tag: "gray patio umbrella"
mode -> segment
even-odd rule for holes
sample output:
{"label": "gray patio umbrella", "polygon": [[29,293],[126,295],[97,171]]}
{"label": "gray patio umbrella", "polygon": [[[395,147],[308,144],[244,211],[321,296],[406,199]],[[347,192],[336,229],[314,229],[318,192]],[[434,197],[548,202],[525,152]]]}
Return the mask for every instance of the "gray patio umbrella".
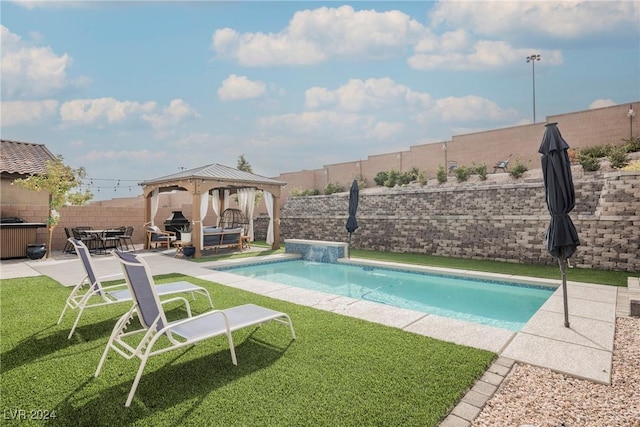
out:
{"label": "gray patio umbrella", "polygon": [[352,233],[358,228],[358,224],[356,218],[356,214],[358,206],[359,198],[359,190],[357,180],[354,180],[350,189],[349,198],[349,204],[348,211],[349,215],[346,224],[346,229],[349,234],[349,238],[348,243],[350,253],[351,239]]}
{"label": "gray patio umbrella", "polygon": [[545,126],[545,132],[538,152],[542,154],[541,160],[546,200],[551,219],[546,235],[547,250],[558,262],[561,270],[564,301],[564,326],[569,327],[566,275],[568,260],[575,252],[577,247],[580,243],[576,229],[569,215],[575,205],[575,194],[569,158],[567,152],[569,145],[562,137],[556,123],[550,123]]}

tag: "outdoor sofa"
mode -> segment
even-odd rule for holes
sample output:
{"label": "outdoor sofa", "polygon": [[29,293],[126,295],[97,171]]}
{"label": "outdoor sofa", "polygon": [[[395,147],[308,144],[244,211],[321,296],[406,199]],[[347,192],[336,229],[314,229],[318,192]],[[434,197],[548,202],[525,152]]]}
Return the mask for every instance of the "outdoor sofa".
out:
{"label": "outdoor sofa", "polygon": [[208,227],[204,227],[203,232],[203,249],[213,249],[235,247],[240,251],[242,251],[242,237],[244,229],[242,227],[234,228]]}

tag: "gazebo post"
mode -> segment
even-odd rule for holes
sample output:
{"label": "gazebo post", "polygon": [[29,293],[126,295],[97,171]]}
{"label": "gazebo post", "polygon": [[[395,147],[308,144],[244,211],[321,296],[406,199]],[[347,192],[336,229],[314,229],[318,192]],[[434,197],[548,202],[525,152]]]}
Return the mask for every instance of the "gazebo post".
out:
{"label": "gazebo post", "polygon": [[145,219],[143,232],[144,236],[144,249],[150,249],[149,243],[147,237],[146,226],[151,223],[152,218],[151,217],[151,201],[152,191],[148,191],[144,199],[145,203],[144,210],[145,208],[144,217]]}
{"label": "gazebo post", "polygon": [[195,248],[194,258],[200,258],[202,255],[201,238],[200,238],[202,226],[202,222],[203,218],[200,218],[200,208],[202,196],[199,191],[195,190],[193,194],[192,201],[192,216],[193,220],[192,229],[192,244]]}
{"label": "gazebo post", "polygon": [[274,241],[272,245],[272,250],[276,250],[280,248],[280,206],[279,208],[280,200],[280,191],[278,191],[276,195],[272,193],[273,197],[273,213]]}

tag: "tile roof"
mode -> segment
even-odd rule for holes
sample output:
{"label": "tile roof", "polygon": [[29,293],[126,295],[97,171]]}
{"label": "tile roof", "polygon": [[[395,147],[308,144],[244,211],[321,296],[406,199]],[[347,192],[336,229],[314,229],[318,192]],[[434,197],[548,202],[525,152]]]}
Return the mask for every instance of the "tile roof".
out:
{"label": "tile roof", "polygon": [[1,140],[0,151],[0,173],[5,174],[28,176],[34,174],[42,173],[46,171],[46,160],[54,160],[57,158],[42,144],[36,144],[24,142],[7,140]]}

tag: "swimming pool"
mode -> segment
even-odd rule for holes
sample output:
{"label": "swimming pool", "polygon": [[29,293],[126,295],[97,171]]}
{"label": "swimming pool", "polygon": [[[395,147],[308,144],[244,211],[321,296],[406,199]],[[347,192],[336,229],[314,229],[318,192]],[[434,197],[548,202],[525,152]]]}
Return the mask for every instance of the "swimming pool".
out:
{"label": "swimming pool", "polygon": [[556,288],[508,282],[400,270],[388,268],[296,260],[265,263],[241,267],[215,268],[236,274],[291,286],[385,304],[515,331],[519,331],[555,290]]}

